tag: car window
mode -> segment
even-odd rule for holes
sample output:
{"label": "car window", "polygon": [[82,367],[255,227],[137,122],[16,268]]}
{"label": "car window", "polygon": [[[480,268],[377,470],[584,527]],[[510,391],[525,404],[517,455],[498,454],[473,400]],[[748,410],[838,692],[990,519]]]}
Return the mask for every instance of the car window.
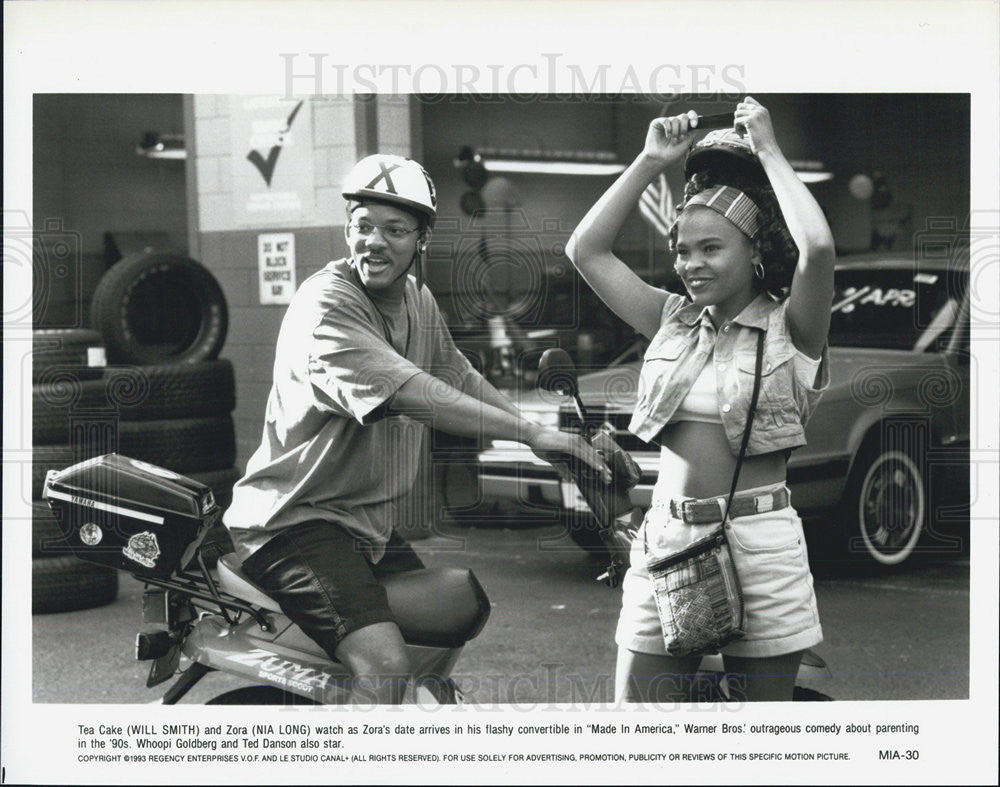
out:
{"label": "car window", "polygon": [[953,271],[916,271],[909,269],[850,268],[837,271],[829,337],[831,346],[856,347],[926,351],[941,351],[946,347],[952,333],[960,299],[965,287],[964,275],[959,276]]}

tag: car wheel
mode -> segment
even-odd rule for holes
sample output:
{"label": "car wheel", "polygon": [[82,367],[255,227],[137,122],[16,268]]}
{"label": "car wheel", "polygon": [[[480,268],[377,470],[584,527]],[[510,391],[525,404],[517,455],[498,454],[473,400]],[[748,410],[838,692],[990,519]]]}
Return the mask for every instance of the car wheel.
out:
{"label": "car wheel", "polygon": [[927,497],[922,469],[911,453],[894,445],[895,440],[888,439],[881,445],[868,446],[859,456],[849,484],[843,508],[846,535],[843,544],[847,557],[855,562],[885,566],[899,565],[912,556],[924,530],[927,513]]}

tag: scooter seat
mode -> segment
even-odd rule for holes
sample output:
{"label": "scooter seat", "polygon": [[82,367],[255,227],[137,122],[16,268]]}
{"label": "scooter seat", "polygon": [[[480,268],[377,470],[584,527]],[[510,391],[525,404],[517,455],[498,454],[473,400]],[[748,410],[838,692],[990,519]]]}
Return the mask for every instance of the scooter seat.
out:
{"label": "scooter seat", "polygon": [[217,575],[220,588],[225,592],[249,603],[250,605],[274,612],[282,612],[278,603],[252,582],[245,574],[242,569],[242,565],[235,553],[228,553],[219,557],[217,563]]}
{"label": "scooter seat", "polygon": [[[490,603],[483,588],[471,570],[456,568],[428,568],[391,575],[380,580],[386,591],[390,608],[405,641],[409,644],[436,647],[458,647],[478,635],[489,617]],[[236,555],[232,552],[218,559],[218,582],[223,591],[266,610],[281,612],[279,605],[246,576]]]}

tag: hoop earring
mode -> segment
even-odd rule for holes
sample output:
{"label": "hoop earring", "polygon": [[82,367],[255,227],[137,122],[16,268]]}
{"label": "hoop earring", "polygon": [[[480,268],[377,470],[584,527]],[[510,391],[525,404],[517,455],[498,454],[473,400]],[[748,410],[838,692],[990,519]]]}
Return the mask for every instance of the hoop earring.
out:
{"label": "hoop earring", "polygon": [[765,276],[765,270],[761,262],[758,261],[757,263],[754,263],[753,268],[755,277],[760,280],[763,280]]}

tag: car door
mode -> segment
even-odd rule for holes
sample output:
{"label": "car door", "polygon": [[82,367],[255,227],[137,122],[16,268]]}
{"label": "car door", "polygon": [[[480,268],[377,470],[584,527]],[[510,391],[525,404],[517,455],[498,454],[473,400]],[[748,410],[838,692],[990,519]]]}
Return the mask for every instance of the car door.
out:
{"label": "car door", "polygon": [[970,493],[978,480],[977,466],[970,461],[971,435],[970,429],[971,403],[975,393],[971,387],[970,316],[970,294],[966,286],[952,333],[942,353],[950,376],[959,388],[951,399],[951,428],[943,433],[939,455],[930,468],[937,479],[932,478],[933,490],[937,495],[929,529],[940,544],[949,546],[949,551],[966,549],[967,545],[959,541],[967,536],[970,512]]}

